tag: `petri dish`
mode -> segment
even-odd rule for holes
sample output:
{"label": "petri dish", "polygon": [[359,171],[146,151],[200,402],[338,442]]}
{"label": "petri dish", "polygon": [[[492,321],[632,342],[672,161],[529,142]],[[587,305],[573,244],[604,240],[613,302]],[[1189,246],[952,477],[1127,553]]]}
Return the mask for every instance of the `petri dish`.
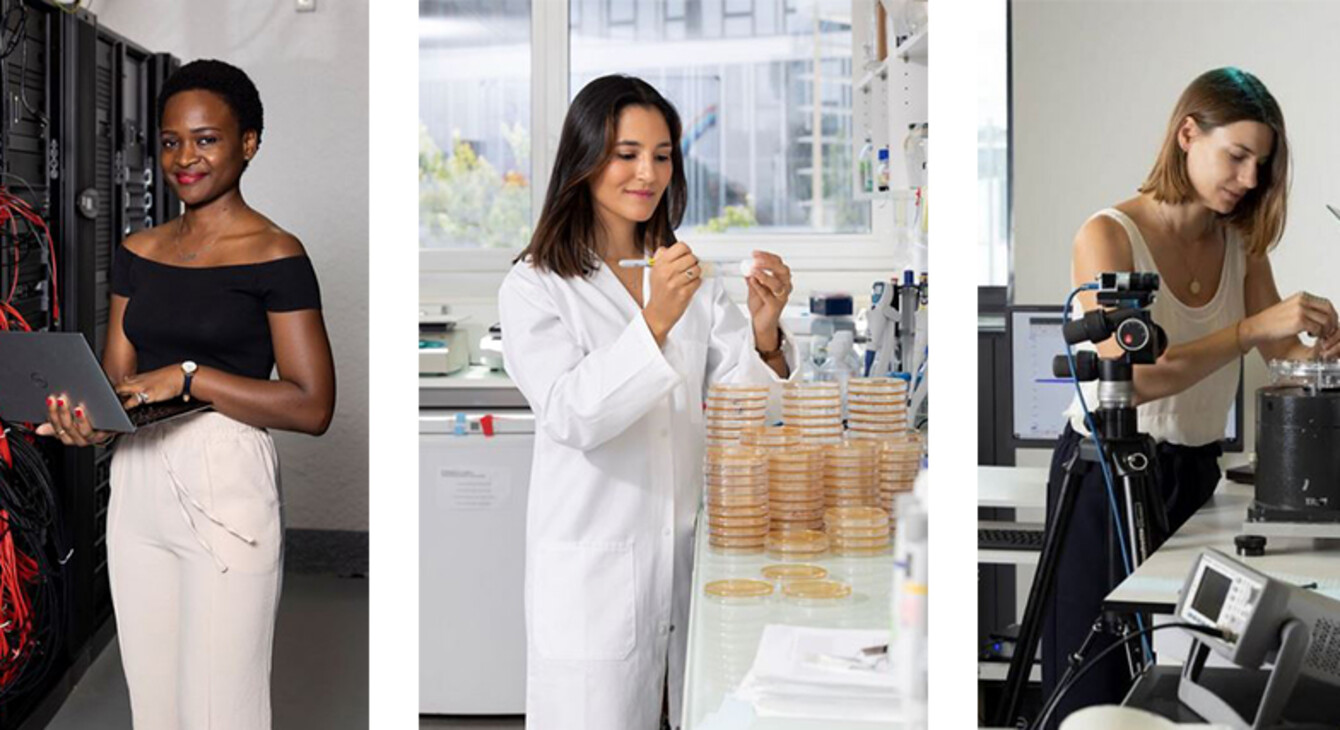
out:
{"label": "petri dish", "polygon": [[830,528],[829,535],[833,538],[840,538],[846,540],[853,540],[882,538],[887,538],[889,531],[887,526],[879,527],[838,527]]}
{"label": "petri dish", "polygon": [[720,517],[739,518],[744,517],[767,516],[769,512],[767,505],[758,505],[754,506],[728,507],[718,507],[708,514]]}
{"label": "petri dish", "polygon": [[874,527],[888,525],[888,514],[883,510],[876,507],[859,507],[857,508],[844,508],[840,509],[834,508],[826,510],[824,516],[826,524],[831,526],[836,525],[856,527]]}
{"label": "petri dish", "polygon": [[891,548],[887,546],[873,549],[867,548],[855,548],[851,547],[833,548],[831,552],[836,555],[843,557],[876,557],[886,555],[890,553]]}
{"label": "petri dish", "polygon": [[783,593],[787,598],[809,601],[837,601],[849,597],[851,593],[851,586],[840,581],[824,579],[790,581],[783,584]]}
{"label": "petri dish", "polygon": [[789,563],[785,564],[776,564],[764,566],[761,570],[761,574],[766,578],[773,581],[808,580],[819,580],[827,577],[828,572],[825,568],[816,565],[800,563]]}
{"label": "petri dish", "polygon": [[771,582],[752,579],[733,578],[708,582],[704,587],[704,591],[707,595],[726,598],[736,598],[759,597],[767,596],[773,593],[774,587]]}
{"label": "petri dish", "polygon": [[899,388],[906,389],[908,381],[902,378],[889,377],[885,376],[861,376],[848,379],[848,388],[858,390],[893,388]]}
{"label": "petri dish", "polygon": [[773,530],[819,530],[823,527],[821,519],[813,519],[809,520],[787,521],[773,521]]}
{"label": "petri dish", "polygon": [[770,529],[767,525],[754,528],[709,528],[709,540],[716,541],[723,539],[740,539],[765,540]]}
{"label": "petri dish", "polygon": [[787,553],[821,553],[828,549],[829,543],[829,536],[820,530],[805,530],[789,531],[771,531],[766,538],[766,546],[770,552]]}
{"label": "petri dish", "polygon": [[708,524],[713,527],[751,527],[759,525],[765,525],[769,523],[770,519],[769,515],[765,512],[765,514],[740,516],[720,515],[708,515]]}
{"label": "petri dish", "polygon": [[716,507],[728,507],[726,508],[753,506],[760,506],[766,509],[768,505],[768,498],[767,493],[760,494],[709,494],[707,500],[709,511],[713,511]]}

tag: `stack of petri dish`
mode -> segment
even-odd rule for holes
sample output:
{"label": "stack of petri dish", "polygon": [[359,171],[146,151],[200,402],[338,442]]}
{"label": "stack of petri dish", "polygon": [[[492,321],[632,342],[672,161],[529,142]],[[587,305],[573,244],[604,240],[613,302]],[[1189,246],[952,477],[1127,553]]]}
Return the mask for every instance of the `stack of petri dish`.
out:
{"label": "stack of petri dish", "polygon": [[755,553],[763,550],[770,527],[768,496],[767,463],[763,452],[753,448],[737,446],[708,446],[705,458],[705,492],[710,545],[721,552]]}
{"label": "stack of petri dish", "polygon": [[708,446],[726,446],[738,443],[743,431],[764,425],[770,386],[747,384],[715,384],[710,387],[705,405],[705,411]]}
{"label": "stack of petri dish", "polygon": [[820,445],[804,444],[768,453],[769,512],[771,520],[771,529],[777,531],[821,529],[825,505],[824,482],[824,455]]}
{"label": "stack of petri dish", "polygon": [[859,440],[852,440],[845,443],[833,444],[824,447],[824,498],[826,507],[851,507],[874,506],[878,495],[877,467],[878,461],[878,442]]}
{"label": "stack of petri dish", "polygon": [[922,436],[915,432],[909,432],[905,437],[879,441],[879,494],[878,505],[887,511],[891,519],[891,528],[896,515],[895,503],[897,494],[911,490],[919,470],[924,444]]}
{"label": "stack of petri dish", "polygon": [[872,377],[868,378],[853,378],[848,381],[847,409],[848,421],[847,438],[852,439],[868,439],[881,440],[907,433],[909,422],[907,408],[907,381],[900,378]]}
{"label": "stack of petri dish", "polygon": [[840,384],[832,382],[815,382],[811,383],[790,383],[783,388],[783,420],[786,424],[797,428],[806,442],[824,444],[841,442],[843,433],[842,412],[842,390]]}
{"label": "stack of petri dish", "polygon": [[846,556],[871,556],[886,553],[890,546],[890,520],[887,512],[877,507],[835,507],[825,511],[825,523],[831,549],[834,554]]}
{"label": "stack of petri dish", "polygon": [[828,552],[829,544],[829,537],[822,530],[788,530],[770,532],[766,539],[768,556],[778,560],[804,562],[819,558]]}

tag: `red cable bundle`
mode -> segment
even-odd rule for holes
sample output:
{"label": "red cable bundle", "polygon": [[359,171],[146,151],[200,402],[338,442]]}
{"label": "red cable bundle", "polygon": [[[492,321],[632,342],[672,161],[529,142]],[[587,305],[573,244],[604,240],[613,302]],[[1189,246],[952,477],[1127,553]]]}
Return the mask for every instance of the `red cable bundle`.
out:
{"label": "red cable bundle", "polygon": [[30,641],[33,627],[31,606],[27,587],[35,582],[38,572],[37,564],[33,559],[16,549],[10,527],[8,511],[0,510],[0,687],[5,687],[12,683],[25,666],[25,654],[31,651],[32,645]]}
{"label": "red cable bundle", "polygon": [[[60,320],[57,259],[55,246],[49,230],[44,220],[27,202],[9,192],[7,188],[0,186],[0,226],[10,226],[14,250],[12,265],[15,270],[9,293],[4,303],[6,311],[17,317],[17,312],[9,305],[17,288],[18,270],[17,216],[29,223],[45,241],[49,249],[52,314],[53,323]],[[9,329],[5,321],[4,313],[0,313],[0,328]],[[26,322],[22,328],[28,329]]]}

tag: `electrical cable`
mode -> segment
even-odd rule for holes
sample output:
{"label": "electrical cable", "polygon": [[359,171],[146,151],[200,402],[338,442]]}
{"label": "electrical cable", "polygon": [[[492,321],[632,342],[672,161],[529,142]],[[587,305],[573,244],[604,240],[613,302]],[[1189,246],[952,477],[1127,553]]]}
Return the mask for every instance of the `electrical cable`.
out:
{"label": "electrical cable", "polygon": [[1096,655],[1085,663],[1067,682],[1057,687],[1045,705],[1039,719],[1030,727],[1036,730],[1043,728],[1067,691],[1072,687],[1093,667],[1113,651],[1138,636],[1144,642],[1148,635],[1156,631],[1168,628],[1181,628],[1221,639],[1223,635],[1219,629],[1183,622],[1176,622],[1154,626],[1135,632],[1104,648]]}
{"label": "electrical cable", "polygon": [[69,603],[71,586],[65,575],[65,565],[71,556],[65,525],[61,517],[53,480],[42,454],[32,442],[32,433],[0,424],[0,439],[9,453],[8,460],[0,459],[0,650],[0,704],[7,698],[37,687],[60,653],[64,640],[65,613]]}

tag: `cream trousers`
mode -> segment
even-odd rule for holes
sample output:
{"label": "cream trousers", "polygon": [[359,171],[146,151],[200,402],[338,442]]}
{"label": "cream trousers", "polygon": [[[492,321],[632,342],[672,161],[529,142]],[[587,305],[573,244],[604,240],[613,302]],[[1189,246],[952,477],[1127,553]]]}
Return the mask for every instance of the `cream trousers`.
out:
{"label": "cream trousers", "polygon": [[136,730],[270,730],[270,681],[274,626],[281,588],[283,525],[276,453],[269,433],[213,412],[202,412],[148,427],[120,440],[113,458],[107,532],[109,573],[120,647]]}

